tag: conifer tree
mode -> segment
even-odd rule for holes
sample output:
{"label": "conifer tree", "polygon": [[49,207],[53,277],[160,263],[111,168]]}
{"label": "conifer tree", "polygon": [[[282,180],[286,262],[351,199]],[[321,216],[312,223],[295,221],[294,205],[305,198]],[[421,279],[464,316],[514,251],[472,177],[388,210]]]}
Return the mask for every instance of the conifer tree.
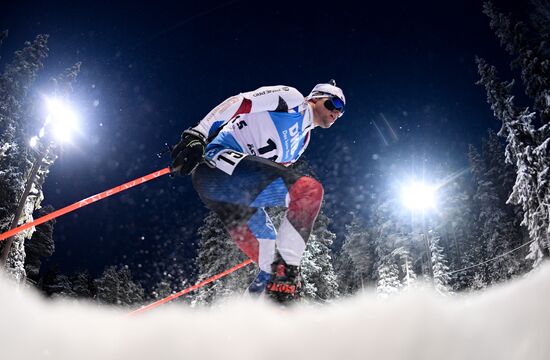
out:
{"label": "conifer tree", "polygon": [[344,241],[335,262],[335,269],[338,281],[340,293],[343,295],[350,295],[365,287],[369,281],[373,277],[374,257],[375,259],[372,237],[365,227],[361,224],[357,216],[353,213],[352,222],[345,227],[346,231]]}
{"label": "conifer tree", "polygon": [[97,292],[94,285],[94,282],[91,277],[90,273],[86,270],[80,271],[70,277],[71,282],[71,286],[74,297],[78,298],[87,299],[93,299]]}
{"label": "conifer tree", "polygon": [[[26,276],[32,280],[37,280],[41,265],[42,259],[50,256],[54,253],[53,228],[56,220],[54,219],[36,227],[36,231],[31,238],[24,243],[26,256],[25,261],[25,268]],[[53,211],[53,206],[47,206],[37,210],[37,216],[39,217],[44,216]]]}
{"label": "conifer tree", "polygon": [[396,223],[392,218],[389,210],[390,200],[386,200],[379,205],[376,209],[374,225],[375,227],[375,243],[374,241],[376,261],[375,263],[376,273],[376,290],[380,297],[384,298],[400,291],[401,285],[399,278],[399,269],[393,252],[396,246],[395,243]]}
{"label": "conifer tree", "polygon": [[383,193],[373,204],[371,215],[371,220],[369,232],[372,238],[373,258],[373,266],[372,279],[376,286],[376,290],[380,297],[385,297],[392,294],[398,293],[402,288],[401,279],[404,274],[400,270],[401,253],[409,252],[415,258],[419,259],[424,251],[417,240],[411,225],[407,225],[405,221],[407,218],[403,212],[403,208],[396,197],[397,191],[393,191],[389,190]]}
{"label": "conifer tree", "polygon": [[[214,212],[210,212],[205,219],[203,225],[199,228],[198,233],[200,237],[199,242],[199,247],[196,262],[196,267],[198,270],[198,281],[202,281],[248,259],[238,248],[224,228],[222,221]],[[252,281],[258,270],[253,266],[249,266],[241,269],[198,290],[195,295],[193,301],[194,305],[208,305],[221,298],[243,294]]]}
{"label": "conifer tree", "polygon": [[[510,224],[510,248],[516,248],[529,241],[529,236],[526,229],[521,226],[523,218],[523,214],[521,206],[507,202],[513,190],[515,179],[514,167],[505,161],[504,148],[498,135],[490,129],[487,139],[483,139],[483,156],[487,165],[487,171],[486,176],[493,185],[494,183],[499,199],[499,205],[506,218],[506,222]],[[525,257],[528,253],[523,249],[514,253],[513,256],[516,260],[522,269],[526,267]]]}
{"label": "conifer tree", "polygon": [[125,306],[133,305],[141,303],[144,298],[144,290],[140,284],[135,282],[132,278],[131,272],[127,266],[122,267],[112,266],[108,266],[104,271],[101,277],[94,281],[97,289],[97,301],[102,304]]}
{"label": "conifer tree", "polygon": [[316,221],[311,235],[306,246],[306,249],[301,262],[301,269],[304,285],[301,291],[301,297],[315,301],[325,301],[333,299],[339,296],[338,285],[332,263],[331,247],[336,235],[327,228],[331,220],[321,212]]}
{"label": "conifer tree", "polygon": [[[48,35],[39,35],[32,43],[26,42],[23,49],[15,52],[14,60],[6,66],[4,71],[0,76],[0,231],[4,232],[9,228],[26,183],[26,177],[31,168],[32,155],[27,145],[30,130],[34,124],[34,119],[28,116],[28,101],[27,94],[39,71],[43,66],[43,62],[48,54],[47,41]],[[17,279],[24,279],[24,239],[29,238],[33,230],[29,229],[13,237],[13,249],[8,260],[7,267],[10,273]],[[27,206],[31,213],[35,206]],[[6,246],[7,242],[3,241],[2,247]],[[24,215],[22,220],[26,220]]]}
{"label": "conifer tree", "polygon": [[482,261],[492,260],[492,262],[482,267],[486,270],[487,279],[490,283],[494,283],[505,280],[518,273],[520,266],[514,254],[503,255],[513,249],[514,237],[520,236],[514,227],[513,218],[509,217],[499,196],[498,187],[489,179],[494,178],[494,169],[487,169],[490,163],[482,160],[476,150],[471,145],[470,150],[470,158],[474,175],[474,180],[477,184],[476,198],[480,205],[480,211],[479,220],[481,227],[481,232],[479,240],[486,249],[485,253],[487,258]]}
{"label": "conifer tree", "polygon": [[70,279],[67,275],[61,274],[57,274],[50,285],[48,291],[52,298],[71,298],[76,296],[72,289],[72,284]]}
{"label": "conifer tree", "polygon": [[443,248],[439,246],[440,238],[439,234],[437,232],[433,232],[430,241],[431,262],[432,266],[433,280],[435,289],[441,294],[446,295],[451,293],[451,289],[449,285],[450,277],[448,274],[449,270],[445,256],[443,252]]}
{"label": "conifer tree", "polygon": [[[60,149],[57,145],[48,143],[33,149],[28,145],[31,137],[35,135],[44,123],[36,114],[36,100],[27,95],[48,54],[47,35],[39,35],[32,43],[26,42],[24,49],[15,52],[14,60],[8,64],[0,79],[0,231],[6,231],[14,220],[18,205],[21,201],[22,211],[18,223],[32,222],[34,210],[39,209],[43,199],[42,186],[50,167],[56,159]],[[25,279],[25,248],[24,241],[32,236],[35,228],[30,228],[3,242],[2,249],[7,256],[6,263],[7,270],[17,280]],[[65,97],[72,90],[71,86],[79,71],[80,64],[78,63],[53,80],[53,91],[61,97]],[[33,184],[29,183],[30,189],[28,196],[22,197],[33,167],[37,168],[37,175]]]}
{"label": "conifer tree", "polygon": [[401,284],[399,280],[399,269],[397,265],[393,256],[385,256],[380,262],[377,270],[378,274],[378,279],[377,284],[376,291],[379,297],[385,298],[391,295],[397,294],[401,288]]}
{"label": "conifer tree", "polygon": [[358,291],[359,289],[363,289],[364,285],[363,279],[358,275],[360,273],[346,247],[343,246],[340,251],[336,259],[334,267],[337,278],[339,293],[344,296],[351,295]]}
{"label": "conifer tree", "polygon": [[474,269],[470,267],[482,261],[477,257],[481,254],[479,241],[479,205],[475,198],[470,182],[466,182],[466,173],[468,169],[466,168],[452,175],[454,179],[446,184],[440,191],[440,194],[443,199],[439,204],[440,213],[444,215],[441,220],[441,226],[436,226],[434,230],[446,234],[447,240],[447,250],[449,265],[450,269],[455,270],[465,269],[452,274],[450,282],[454,290],[458,291],[470,288],[474,278],[475,273]]}
{"label": "conifer tree", "polygon": [[500,204],[504,208],[514,209],[518,207],[510,205],[506,206],[506,203],[513,189],[515,176],[515,173],[512,165],[507,163],[504,154],[504,148],[501,144],[501,140],[493,130],[489,129],[487,137],[482,139],[482,155],[487,170],[485,175],[489,181],[493,184],[497,193]]}
{"label": "conifer tree", "polygon": [[533,262],[533,266],[537,266],[543,258],[549,256],[550,237],[548,230],[550,223],[550,209],[546,205],[550,199],[549,173],[550,163],[550,106],[547,101],[550,96],[549,60],[547,46],[548,29],[544,27],[545,21],[535,22],[535,31],[530,31],[528,26],[521,22],[514,23],[510,16],[498,12],[492,3],[488,2],[484,6],[484,12],[490,19],[490,24],[500,40],[501,44],[514,58],[512,65],[521,71],[521,77],[525,92],[533,102],[534,113],[527,107],[522,109],[514,106],[512,91],[513,82],[505,82],[498,79],[496,69],[484,60],[478,59],[478,70],[481,76],[480,83],[486,88],[489,102],[496,117],[503,123],[499,135],[506,137],[506,162],[515,165],[517,174],[513,191],[508,201],[521,206],[524,216],[522,224],[527,227],[532,242],[528,256]]}
{"label": "conifer tree", "polygon": [[414,261],[408,249],[404,246],[402,246],[393,251],[393,255],[398,259],[401,265],[401,284],[400,288],[405,291],[412,289],[416,286],[416,282],[417,278],[416,274],[414,270]]}
{"label": "conifer tree", "polygon": [[476,272],[475,271],[474,276],[472,283],[470,287],[471,290],[482,290],[486,288],[487,286],[487,281],[483,275],[478,272]]}
{"label": "conifer tree", "polygon": [[343,294],[350,294],[364,287],[373,277],[373,272],[375,257],[372,236],[360,222],[357,216],[354,213],[351,224],[346,225],[345,238],[339,255],[336,264],[338,278],[340,288]]}

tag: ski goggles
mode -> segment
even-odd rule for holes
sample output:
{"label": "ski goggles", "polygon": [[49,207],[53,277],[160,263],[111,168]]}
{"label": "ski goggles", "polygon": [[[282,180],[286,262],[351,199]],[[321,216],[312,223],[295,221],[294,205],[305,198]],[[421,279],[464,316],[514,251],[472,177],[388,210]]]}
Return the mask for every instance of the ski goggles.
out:
{"label": "ski goggles", "polygon": [[336,110],[340,112],[340,116],[342,116],[344,112],[345,108],[345,105],[343,101],[337,97],[330,97],[325,100],[324,103],[325,108],[329,110],[330,111],[332,111]]}

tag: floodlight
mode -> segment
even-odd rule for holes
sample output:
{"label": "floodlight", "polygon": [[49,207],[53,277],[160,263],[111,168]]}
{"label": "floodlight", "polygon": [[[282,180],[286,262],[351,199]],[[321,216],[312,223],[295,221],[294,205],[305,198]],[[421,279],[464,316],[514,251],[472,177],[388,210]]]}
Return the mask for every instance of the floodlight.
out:
{"label": "floodlight", "polygon": [[53,135],[58,141],[65,142],[70,140],[70,136],[77,127],[77,117],[67,104],[64,103],[57,99],[47,98],[48,114],[46,121],[46,126],[49,127]]}
{"label": "floodlight", "polygon": [[412,210],[424,210],[431,209],[435,208],[436,202],[435,196],[436,188],[421,182],[414,182],[408,185],[407,185],[402,188],[402,198],[404,205],[408,208]]}

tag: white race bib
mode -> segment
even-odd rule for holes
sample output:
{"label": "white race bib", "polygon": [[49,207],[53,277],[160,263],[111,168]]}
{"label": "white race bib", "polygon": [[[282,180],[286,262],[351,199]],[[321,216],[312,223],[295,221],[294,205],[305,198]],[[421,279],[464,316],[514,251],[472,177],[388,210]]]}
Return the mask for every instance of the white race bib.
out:
{"label": "white race bib", "polygon": [[233,171],[240,161],[244,159],[248,155],[232,150],[223,150],[214,156],[212,160],[208,160],[210,164],[228,174],[228,175],[232,175]]}

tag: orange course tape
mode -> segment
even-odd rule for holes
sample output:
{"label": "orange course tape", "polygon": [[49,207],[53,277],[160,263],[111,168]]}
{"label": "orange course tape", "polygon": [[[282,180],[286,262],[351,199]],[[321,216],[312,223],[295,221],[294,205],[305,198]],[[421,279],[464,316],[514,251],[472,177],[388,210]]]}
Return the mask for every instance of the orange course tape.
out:
{"label": "orange course tape", "polygon": [[136,315],[152,309],[181,296],[198,289],[231,273],[253,262],[249,259],[242,263],[235,266],[223,272],[213,276],[203,281],[196,284],[177,293],[171,295],[148,305],[142,307],[127,314],[130,316]]}
{"label": "orange course tape", "polygon": [[159,170],[147,175],[100,193],[87,198],[68,206],[53,212],[28,223],[19,226],[4,233],[0,234],[0,241],[4,240],[16,234],[33,226],[36,226],[88,205],[120,192],[141,184],[169,173],[171,168],[167,167],[166,168]]}

